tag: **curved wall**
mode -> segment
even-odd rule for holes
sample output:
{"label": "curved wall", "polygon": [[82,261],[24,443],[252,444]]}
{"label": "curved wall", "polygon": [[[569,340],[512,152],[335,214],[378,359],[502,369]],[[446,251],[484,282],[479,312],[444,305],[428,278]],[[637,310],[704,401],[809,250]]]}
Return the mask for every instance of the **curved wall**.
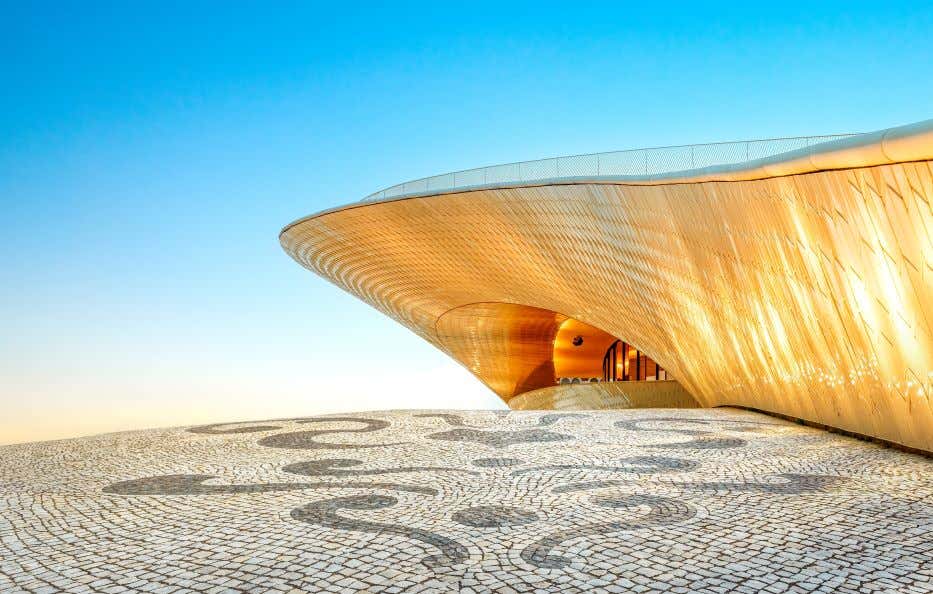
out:
{"label": "curved wall", "polygon": [[700,405],[678,382],[671,380],[665,381],[638,381],[587,383],[552,386],[526,392],[509,400],[509,407],[516,410],[538,410],[542,409],[571,410],[627,409],[636,408],[696,408]]}
{"label": "curved wall", "polygon": [[534,389],[554,384],[553,342],[560,326],[567,317],[546,310],[505,303],[475,303],[453,309],[439,317],[436,323],[436,339],[446,352],[463,364],[491,389],[507,401],[512,396]]}
{"label": "curved wall", "polygon": [[[568,317],[560,326],[554,340],[553,349],[553,354],[556,378],[602,378],[603,374],[602,362],[607,350],[617,338],[601,330],[574,319]],[[580,337],[584,341],[579,345],[573,345],[574,337]]]}
{"label": "curved wall", "polygon": [[[450,355],[465,366],[484,383],[507,402],[514,396],[536,389],[554,386],[556,378],[602,378],[602,360],[606,350],[616,338],[598,329],[558,313],[533,307],[508,303],[472,303],[451,310],[441,315],[435,323],[436,340]],[[576,346],[571,343],[576,336],[583,338],[583,344]]]}
{"label": "curved wall", "polygon": [[[280,242],[297,261],[391,316],[472,369],[474,352],[463,341],[451,342],[444,314],[470,304],[495,302],[555,311],[629,342],[659,362],[704,406],[736,404],[780,413],[933,451],[933,240],[933,171],[930,160],[734,181],[687,181],[628,184],[601,181],[486,189],[351,206],[305,219],[284,230]],[[518,382],[512,388],[489,385],[506,398],[522,392]],[[506,350],[510,333],[499,336]],[[547,329],[541,341],[554,340]]]}

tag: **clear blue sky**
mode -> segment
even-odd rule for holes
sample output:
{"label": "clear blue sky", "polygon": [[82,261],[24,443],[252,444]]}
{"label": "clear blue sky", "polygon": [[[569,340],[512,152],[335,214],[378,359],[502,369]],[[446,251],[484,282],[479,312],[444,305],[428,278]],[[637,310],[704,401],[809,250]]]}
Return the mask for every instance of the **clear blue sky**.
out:
{"label": "clear blue sky", "polygon": [[[802,3],[444,3],[381,6],[363,3],[3,2],[0,15],[0,230],[0,443],[129,428],[353,409],[413,406],[493,406],[498,402],[464,371],[402,328],[297,266],[278,247],[277,231],[294,218],[352,200],[398,181],[473,166],[563,154],[681,143],[872,130],[933,117],[933,10],[928,3],[871,2]],[[367,374],[348,359],[363,346],[378,356]]]}

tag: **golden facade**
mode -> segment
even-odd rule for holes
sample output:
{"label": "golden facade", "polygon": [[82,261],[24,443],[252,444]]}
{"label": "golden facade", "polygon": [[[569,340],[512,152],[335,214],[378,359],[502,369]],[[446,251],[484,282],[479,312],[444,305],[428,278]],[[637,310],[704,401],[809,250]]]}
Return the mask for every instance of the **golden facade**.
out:
{"label": "golden facade", "polygon": [[[512,406],[562,407],[553,396],[534,399],[521,395],[553,385],[564,368],[585,378],[593,357],[579,358],[566,345],[567,336],[586,335],[595,353],[618,338],[648,354],[702,406],[736,405],[779,413],[925,450],[933,448],[933,125],[929,122],[830,144],[802,156],[800,151],[764,162],[645,178],[597,178],[494,185],[350,205],[300,220],[282,231],[281,244],[298,262],[389,315],[463,364]],[[587,406],[612,406],[613,398],[590,399]]]}

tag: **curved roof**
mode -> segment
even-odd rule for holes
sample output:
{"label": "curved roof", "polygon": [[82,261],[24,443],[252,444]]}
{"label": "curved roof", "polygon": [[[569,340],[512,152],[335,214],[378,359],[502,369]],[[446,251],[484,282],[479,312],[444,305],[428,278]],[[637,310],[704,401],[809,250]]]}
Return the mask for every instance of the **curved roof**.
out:
{"label": "curved roof", "polygon": [[933,451],[933,237],[933,171],[933,119],[916,124],[834,140],[759,159],[651,175],[613,175],[525,178],[407,192],[318,213],[285,227],[281,244],[296,261],[386,313],[465,365],[506,400],[535,387],[558,321],[567,317],[629,342],[659,362],[704,406],[734,404],[780,413]]}
{"label": "curved roof", "polygon": [[[295,224],[320,215],[365,204],[483,189],[590,183],[646,185],[708,181],[741,181],[828,170],[933,159],[933,119],[867,133],[793,137],[669,146],[575,155],[497,165],[457,171],[400,183],[370,194],[358,201],[334,207],[297,219],[283,228],[282,234]],[[691,166],[697,163],[709,163],[701,167]]]}

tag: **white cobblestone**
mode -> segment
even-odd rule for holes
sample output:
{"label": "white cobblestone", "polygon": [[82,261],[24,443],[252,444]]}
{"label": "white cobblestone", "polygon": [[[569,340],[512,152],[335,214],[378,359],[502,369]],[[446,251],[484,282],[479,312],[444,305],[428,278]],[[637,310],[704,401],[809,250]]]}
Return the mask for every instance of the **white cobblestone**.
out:
{"label": "white cobblestone", "polygon": [[933,592],[933,463],[928,459],[741,410],[621,410],[580,413],[416,411],[371,413],[116,434],[0,448],[0,591],[29,593],[326,592]]}

